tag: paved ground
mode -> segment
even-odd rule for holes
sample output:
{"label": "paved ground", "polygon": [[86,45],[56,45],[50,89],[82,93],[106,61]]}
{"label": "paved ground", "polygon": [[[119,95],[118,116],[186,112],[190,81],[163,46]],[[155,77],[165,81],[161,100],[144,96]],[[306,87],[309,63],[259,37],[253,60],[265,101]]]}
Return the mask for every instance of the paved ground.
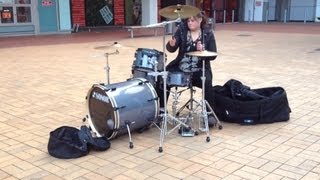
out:
{"label": "paved ground", "polygon": [[[128,136],[123,136],[111,141],[111,148],[104,152],[91,151],[89,155],[77,159],[65,160],[57,159],[48,155],[47,146],[50,131],[64,125],[79,127],[83,124],[82,119],[87,113],[85,96],[93,84],[106,81],[104,51],[94,50],[95,46],[108,45],[117,40],[123,45],[135,47],[121,50],[119,54],[110,56],[111,82],[122,82],[131,76],[131,68],[136,48],[149,48],[162,49],[162,37],[142,36],[148,32],[137,33],[141,36],[132,39],[128,38],[129,33],[120,30],[103,32],[99,31],[85,32],[69,35],[0,38],[0,68],[0,179],[274,179],[320,179],[320,33],[320,24],[228,24],[217,25],[215,33],[218,46],[219,56],[212,64],[214,71],[214,84],[222,85],[232,77],[253,88],[281,86],[286,89],[292,113],[288,122],[250,126],[243,126],[223,122],[223,130],[210,129],[211,142],[205,142],[205,134],[188,138],[179,136],[176,131],[165,137],[164,152],[159,154],[159,130],[155,128],[141,134],[133,133],[134,149],[128,149]],[[181,96],[181,105],[187,98],[187,92]],[[168,54],[168,60],[174,58],[176,54]],[[200,89],[195,97],[199,97]]]}

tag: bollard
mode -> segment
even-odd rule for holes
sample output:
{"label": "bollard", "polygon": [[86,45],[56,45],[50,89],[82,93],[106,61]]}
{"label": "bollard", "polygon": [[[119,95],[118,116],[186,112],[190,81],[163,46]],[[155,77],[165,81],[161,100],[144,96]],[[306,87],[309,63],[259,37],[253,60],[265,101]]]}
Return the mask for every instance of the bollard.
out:
{"label": "bollard", "polygon": [[268,16],[269,13],[267,9],[266,11],[266,17],[265,21],[266,25],[268,22],[268,18],[269,14]]}
{"label": "bollard", "polygon": [[232,10],[232,23],[234,23],[234,10]]}
{"label": "bollard", "polygon": [[216,24],[216,10],[214,10],[213,15],[214,20],[214,24]]}
{"label": "bollard", "polygon": [[223,13],[223,23],[226,23],[226,10],[224,10]]}
{"label": "bollard", "polygon": [[250,24],[251,21],[251,17],[250,19],[251,15],[251,11],[249,9],[248,14],[248,21]]}
{"label": "bollard", "polygon": [[285,9],[284,14],[284,23],[288,22],[287,21],[287,9]]}

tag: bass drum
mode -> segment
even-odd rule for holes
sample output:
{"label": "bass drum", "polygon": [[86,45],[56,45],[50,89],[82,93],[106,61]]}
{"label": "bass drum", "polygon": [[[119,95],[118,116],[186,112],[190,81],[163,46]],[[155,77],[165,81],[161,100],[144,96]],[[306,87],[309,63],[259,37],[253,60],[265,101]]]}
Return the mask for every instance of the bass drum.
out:
{"label": "bass drum", "polygon": [[127,124],[130,128],[130,131],[134,131],[149,125],[159,116],[159,103],[157,94],[152,85],[144,78],[133,78],[135,79],[130,79],[124,82],[106,85],[96,84],[90,89],[87,95],[87,100],[88,116],[89,125],[94,133],[99,137],[106,136],[109,140],[123,134],[127,133]]}

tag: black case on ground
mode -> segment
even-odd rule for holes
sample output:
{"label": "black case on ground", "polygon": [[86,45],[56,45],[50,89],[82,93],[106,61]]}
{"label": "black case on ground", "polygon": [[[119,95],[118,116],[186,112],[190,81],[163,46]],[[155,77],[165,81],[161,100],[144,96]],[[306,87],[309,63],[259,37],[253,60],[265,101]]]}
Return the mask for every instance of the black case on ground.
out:
{"label": "black case on ground", "polygon": [[289,120],[291,110],[288,101],[286,91],[281,87],[271,87],[255,89],[251,89],[240,82],[236,80],[231,79],[222,86],[217,85],[213,87],[214,93],[214,105],[213,103],[214,110],[219,119],[222,121],[237,123],[242,124],[252,124],[269,123],[285,121]]}

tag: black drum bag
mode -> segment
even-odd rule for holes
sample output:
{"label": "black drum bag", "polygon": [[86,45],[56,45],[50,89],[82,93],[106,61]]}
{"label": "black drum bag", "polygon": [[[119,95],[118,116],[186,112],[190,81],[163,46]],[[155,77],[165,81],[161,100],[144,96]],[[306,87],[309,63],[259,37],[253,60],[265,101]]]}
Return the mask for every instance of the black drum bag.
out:
{"label": "black drum bag", "polygon": [[214,102],[213,104],[214,110],[219,119],[222,121],[237,123],[242,124],[248,124],[271,123],[276,122],[285,121],[289,120],[289,115],[291,111],[287,98],[285,90],[281,87],[271,87],[256,89],[251,89],[240,82],[236,80],[231,79],[222,86],[213,86],[214,94]]}

